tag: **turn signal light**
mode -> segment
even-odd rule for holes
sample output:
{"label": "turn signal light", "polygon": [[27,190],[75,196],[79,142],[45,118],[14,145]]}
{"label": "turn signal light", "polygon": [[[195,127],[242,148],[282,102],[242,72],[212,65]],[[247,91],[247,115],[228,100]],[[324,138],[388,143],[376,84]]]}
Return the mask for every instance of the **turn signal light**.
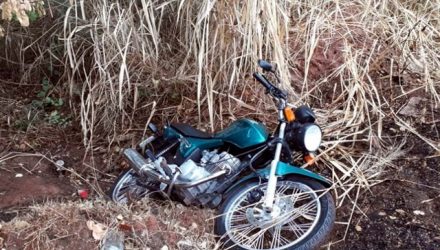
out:
{"label": "turn signal light", "polygon": [[313,154],[308,154],[304,156],[304,158],[305,162],[309,165],[313,165],[315,162],[315,158]]}
{"label": "turn signal light", "polygon": [[295,115],[293,109],[291,107],[288,107],[284,108],[284,113],[285,117],[288,122],[291,122],[295,120]]}

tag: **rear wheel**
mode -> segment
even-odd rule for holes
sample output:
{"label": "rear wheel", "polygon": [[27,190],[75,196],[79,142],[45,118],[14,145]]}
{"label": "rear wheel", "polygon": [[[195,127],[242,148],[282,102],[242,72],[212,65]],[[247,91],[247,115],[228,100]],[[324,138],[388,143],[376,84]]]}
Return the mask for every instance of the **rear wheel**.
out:
{"label": "rear wheel", "polygon": [[216,218],[215,232],[223,241],[227,249],[314,249],[320,246],[330,232],[334,222],[335,214],[334,202],[329,192],[325,192],[325,188],[319,183],[311,179],[293,176],[278,180],[273,210],[270,214],[263,210],[262,205],[267,183],[262,183],[257,180],[247,182],[236,187],[226,199],[220,209],[220,216]]}
{"label": "rear wheel", "polygon": [[124,204],[134,200],[138,200],[151,194],[159,189],[159,183],[140,177],[133,169],[128,169],[130,170],[125,171],[118,177],[110,191],[110,195],[111,199],[115,202]]}

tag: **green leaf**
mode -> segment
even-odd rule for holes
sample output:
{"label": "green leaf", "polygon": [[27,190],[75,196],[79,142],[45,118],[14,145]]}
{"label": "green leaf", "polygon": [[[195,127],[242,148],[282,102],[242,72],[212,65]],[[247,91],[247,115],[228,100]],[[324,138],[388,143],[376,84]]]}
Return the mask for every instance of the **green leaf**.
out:
{"label": "green leaf", "polygon": [[54,106],[53,103],[54,103],[52,98],[48,96],[49,97],[46,97],[43,99],[43,103],[47,105],[50,105]]}
{"label": "green leaf", "polygon": [[56,107],[59,107],[63,105],[63,103],[64,103],[62,98],[57,98],[59,99],[52,99],[52,105]]}
{"label": "green leaf", "polygon": [[31,22],[35,22],[39,17],[38,13],[32,10],[32,11],[27,12],[28,18],[29,16],[29,21]]}
{"label": "green leaf", "polygon": [[32,105],[37,108],[42,108],[44,104],[43,103],[42,101],[38,100],[32,100]]}
{"label": "green leaf", "polygon": [[40,91],[37,93],[37,97],[40,98],[44,98],[46,96],[46,92],[42,91]]}

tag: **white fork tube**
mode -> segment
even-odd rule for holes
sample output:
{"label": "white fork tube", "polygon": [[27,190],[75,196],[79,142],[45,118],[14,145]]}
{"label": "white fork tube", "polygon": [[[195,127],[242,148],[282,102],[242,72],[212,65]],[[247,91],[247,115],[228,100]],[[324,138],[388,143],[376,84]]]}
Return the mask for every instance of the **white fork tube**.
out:
{"label": "white fork tube", "polygon": [[[269,177],[267,187],[267,191],[265,195],[264,202],[263,206],[265,210],[269,212],[272,211],[277,181],[276,171],[277,167],[279,161],[282,148],[282,143],[278,142],[276,146],[275,154],[274,158],[271,163],[271,165]],[[280,125],[279,133],[278,138],[283,141],[286,124],[287,123],[283,122]]]}

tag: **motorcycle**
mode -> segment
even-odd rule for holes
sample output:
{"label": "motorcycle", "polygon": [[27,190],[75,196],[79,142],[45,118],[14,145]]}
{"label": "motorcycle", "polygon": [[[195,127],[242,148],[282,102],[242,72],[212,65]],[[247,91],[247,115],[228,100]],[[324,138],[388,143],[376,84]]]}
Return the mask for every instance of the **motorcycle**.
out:
{"label": "motorcycle", "polygon": [[[331,181],[320,175],[292,164],[292,151],[302,153],[306,162],[312,164],[314,160],[314,154],[321,144],[322,130],[315,122],[316,116],[310,108],[304,105],[296,108],[287,103],[287,94],[272,83],[266,75],[255,72],[254,77],[274,99],[277,104],[279,125],[272,136],[263,124],[249,119],[239,119],[220,132],[212,134],[198,130],[187,124],[179,123],[166,124],[161,133],[152,122],[147,127],[154,134],[141,142],[136,149],[126,148],[123,153],[131,168],[120,175],[112,187],[110,194],[113,201],[123,204],[156,193],[188,205],[213,208],[218,208],[218,215],[215,220],[215,232],[222,241],[226,249],[313,249],[319,247],[331,231],[335,217],[335,205],[329,189],[332,185]],[[272,73],[279,85],[281,81],[274,66],[263,60],[259,60],[259,65],[265,73]]]}

